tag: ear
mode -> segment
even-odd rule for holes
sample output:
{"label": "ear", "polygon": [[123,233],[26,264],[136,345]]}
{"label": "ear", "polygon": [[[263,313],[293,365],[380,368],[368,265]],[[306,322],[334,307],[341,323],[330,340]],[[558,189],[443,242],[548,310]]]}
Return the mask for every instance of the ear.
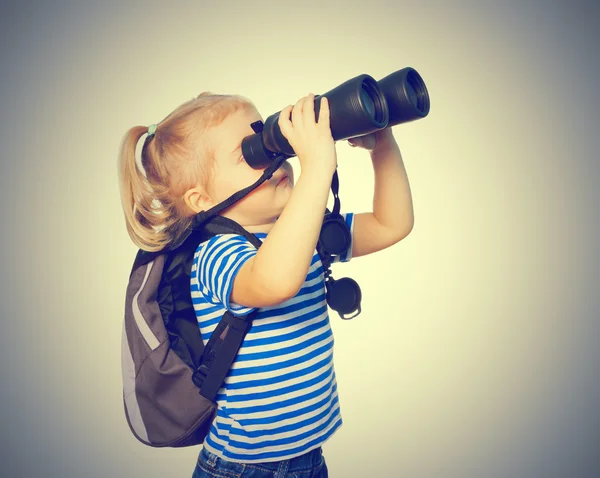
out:
{"label": "ear", "polygon": [[206,211],[215,205],[211,197],[202,189],[198,187],[194,187],[185,192],[184,196],[184,200],[189,210],[194,212],[196,214],[203,210]]}

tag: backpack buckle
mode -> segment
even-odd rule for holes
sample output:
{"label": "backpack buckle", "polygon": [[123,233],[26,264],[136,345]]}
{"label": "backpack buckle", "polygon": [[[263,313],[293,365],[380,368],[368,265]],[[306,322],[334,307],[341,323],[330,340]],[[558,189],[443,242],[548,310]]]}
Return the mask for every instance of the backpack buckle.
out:
{"label": "backpack buckle", "polygon": [[200,389],[202,386],[207,376],[209,370],[207,366],[205,364],[202,364],[193,372],[192,376],[192,380],[195,385]]}

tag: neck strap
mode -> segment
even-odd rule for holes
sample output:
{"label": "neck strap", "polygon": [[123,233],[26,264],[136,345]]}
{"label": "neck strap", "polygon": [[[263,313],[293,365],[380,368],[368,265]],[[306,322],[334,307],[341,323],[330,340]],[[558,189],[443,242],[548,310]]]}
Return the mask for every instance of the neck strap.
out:
{"label": "neck strap", "polygon": [[260,178],[253,184],[235,193],[225,200],[207,211],[200,211],[195,217],[192,225],[192,229],[198,229],[209,219],[217,215],[221,211],[227,208],[248,194],[259,186],[265,181],[271,178],[274,173],[289,156],[279,154],[265,170]]}

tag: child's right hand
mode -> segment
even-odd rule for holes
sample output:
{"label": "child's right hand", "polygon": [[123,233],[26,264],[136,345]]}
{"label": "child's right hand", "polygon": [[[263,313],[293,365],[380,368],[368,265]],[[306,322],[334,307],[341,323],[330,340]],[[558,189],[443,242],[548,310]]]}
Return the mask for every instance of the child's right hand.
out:
{"label": "child's right hand", "polygon": [[320,97],[319,122],[315,121],[314,94],[310,94],[299,99],[293,107],[289,105],[282,109],[279,115],[278,122],[281,131],[294,150],[299,160],[303,172],[316,170],[320,173],[333,175],[337,165],[337,157],[334,140],[331,133],[329,104],[326,97]]}

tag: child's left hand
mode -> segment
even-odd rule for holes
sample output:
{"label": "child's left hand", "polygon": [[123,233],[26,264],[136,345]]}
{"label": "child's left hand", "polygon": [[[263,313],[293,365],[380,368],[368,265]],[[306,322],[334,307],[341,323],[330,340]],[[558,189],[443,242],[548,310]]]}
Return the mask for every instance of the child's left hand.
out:
{"label": "child's left hand", "polygon": [[371,152],[378,148],[382,147],[387,142],[395,140],[392,134],[391,128],[387,127],[385,128],[366,135],[350,138],[347,140],[350,146],[365,149]]}

